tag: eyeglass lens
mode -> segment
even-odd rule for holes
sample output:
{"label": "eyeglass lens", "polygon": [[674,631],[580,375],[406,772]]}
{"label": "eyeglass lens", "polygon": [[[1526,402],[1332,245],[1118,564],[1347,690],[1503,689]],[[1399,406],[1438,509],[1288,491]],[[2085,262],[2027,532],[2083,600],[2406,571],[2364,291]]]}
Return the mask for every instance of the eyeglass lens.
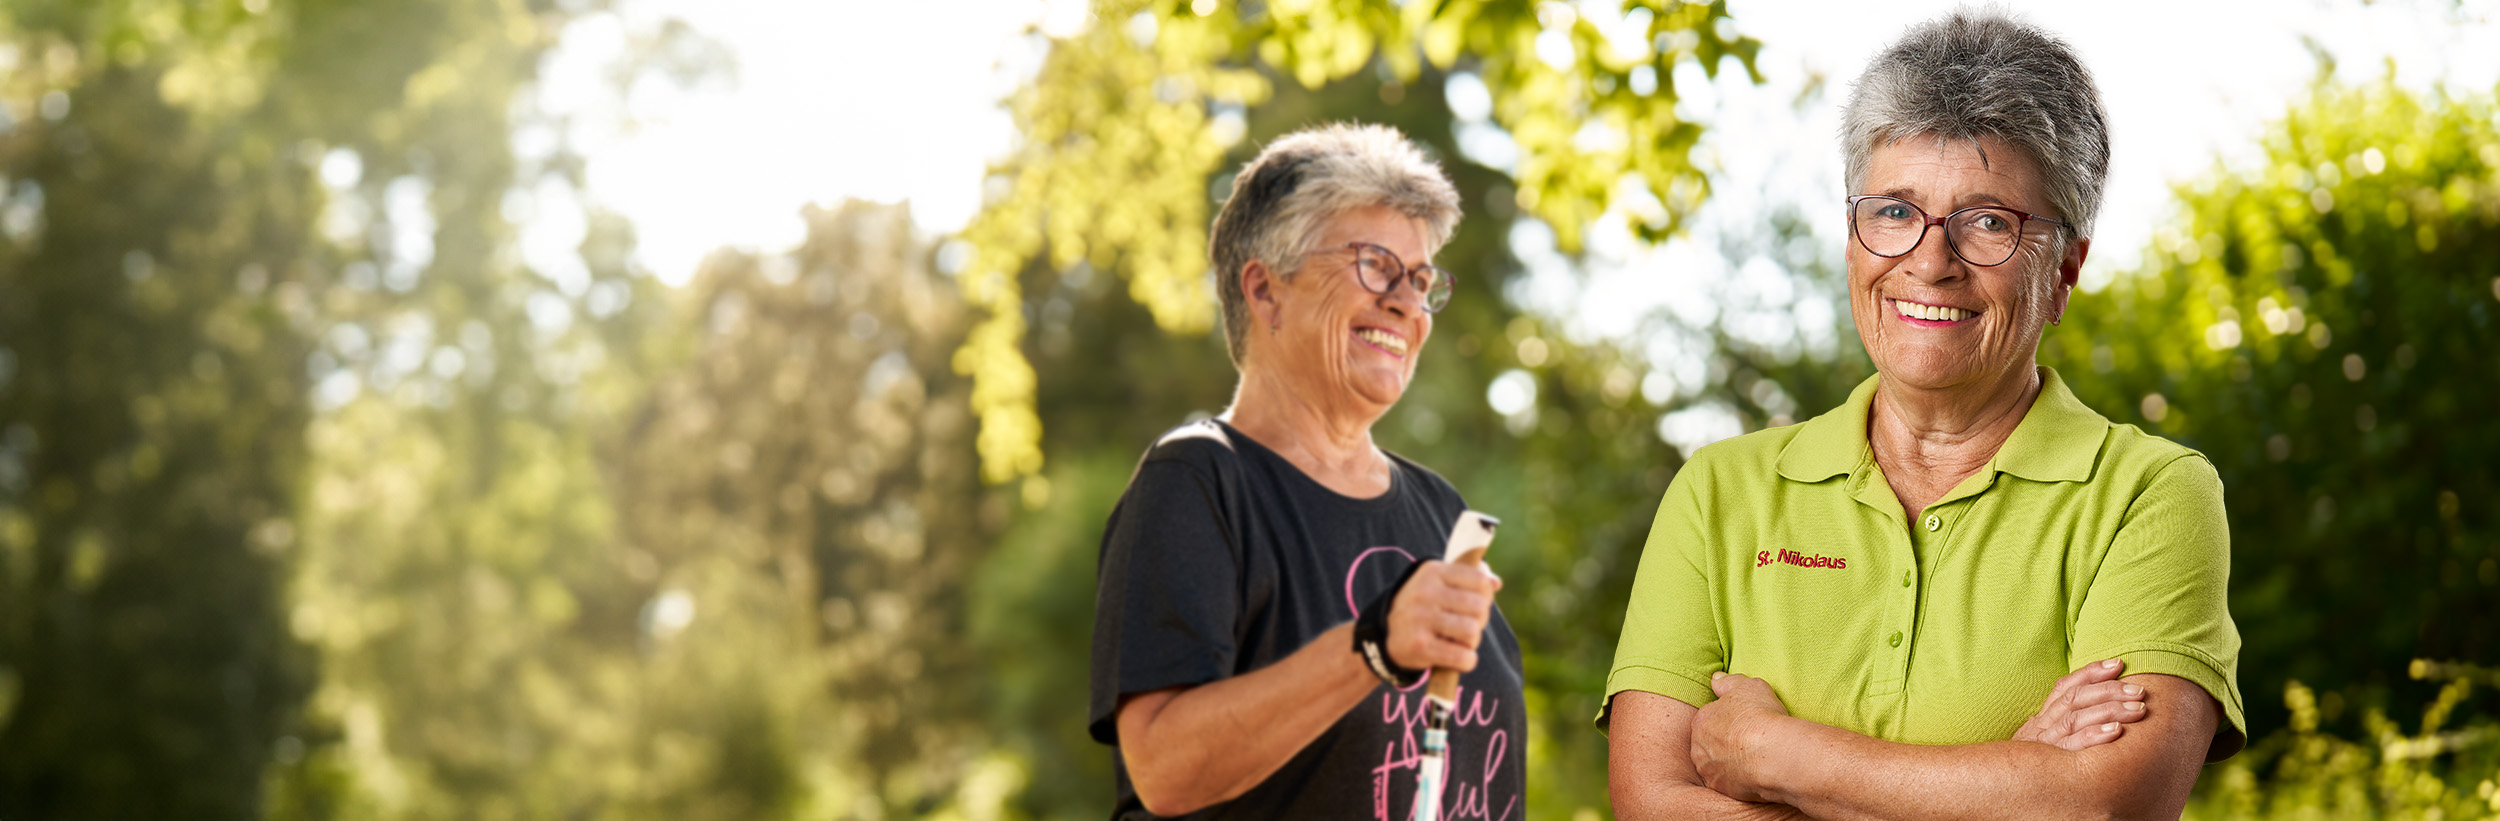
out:
{"label": "eyeglass lens", "polygon": [[[2008,261],[2019,245],[2022,216],[2006,209],[1983,206],[1963,209],[1947,216],[1943,223],[1948,241],[1956,253],[1972,265],[1993,266]],[[1916,247],[1929,227],[1927,215],[1913,203],[1889,197],[1868,197],[1858,201],[1853,210],[1854,226],[1860,241],[1869,252],[1886,257],[1904,256]]]}
{"label": "eyeglass lens", "polygon": [[1368,244],[1357,244],[1356,248],[1359,277],[1366,288],[1374,293],[1387,294],[1401,281],[1411,283],[1423,296],[1426,312],[1438,312],[1447,305],[1454,289],[1452,278],[1447,272],[1429,265],[1407,268],[1400,259],[1386,249]]}

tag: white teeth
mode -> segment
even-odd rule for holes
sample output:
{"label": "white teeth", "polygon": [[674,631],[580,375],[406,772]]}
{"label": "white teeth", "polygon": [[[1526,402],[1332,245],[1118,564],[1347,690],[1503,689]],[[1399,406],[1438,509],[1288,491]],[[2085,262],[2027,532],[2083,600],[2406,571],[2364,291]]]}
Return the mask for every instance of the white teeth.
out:
{"label": "white teeth", "polygon": [[1397,354],[1404,355],[1408,348],[1406,341],[1394,335],[1375,329],[1366,328],[1356,331],[1359,338]]}
{"label": "white teeth", "polygon": [[1941,306],[1933,306],[1895,299],[1896,309],[1904,316],[1933,321],[1958,321],[1973,316],[1971,312],[1963,309]]}

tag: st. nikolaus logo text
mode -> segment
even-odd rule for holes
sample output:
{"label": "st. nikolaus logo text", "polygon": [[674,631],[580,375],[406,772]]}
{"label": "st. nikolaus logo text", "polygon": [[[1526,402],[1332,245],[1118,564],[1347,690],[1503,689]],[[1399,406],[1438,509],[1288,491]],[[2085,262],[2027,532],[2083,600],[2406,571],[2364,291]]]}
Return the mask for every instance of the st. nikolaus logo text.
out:
{"label": "st. nikolaus logo text", "polygon": [[1846,558],[1818,555],[1808,555],[1790,550],[1783,549],[1776,551],[1759,551],[1755,568],[1777,563],[1806,568],[1846,569]]}

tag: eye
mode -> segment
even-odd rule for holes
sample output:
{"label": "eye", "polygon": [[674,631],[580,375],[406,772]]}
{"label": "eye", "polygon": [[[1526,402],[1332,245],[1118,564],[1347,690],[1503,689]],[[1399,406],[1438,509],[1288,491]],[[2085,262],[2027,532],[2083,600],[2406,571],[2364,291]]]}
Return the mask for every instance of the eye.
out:
{"label": "eye", "polygon": [[1382,252],[1366,247],[1358,247],[1356,256],[1358,265],[1366,272],[1376,272],[1388,270],[1392,268],[1387,257]]}
{"label": "eye", "polygon": [[1911,209],[1904,203],[1888,203],[1880,206],[1876,213],[1881,218],[1892,220],[1907,220],[1911,218]]}
{"label": "eye", "polygon": [[2013,223],[2009,216],[2003,213],[1994,211],[1980,211],[1970,219],[1970,225],[1979,230],[1992,233],[2009,231],[2013,228]]}

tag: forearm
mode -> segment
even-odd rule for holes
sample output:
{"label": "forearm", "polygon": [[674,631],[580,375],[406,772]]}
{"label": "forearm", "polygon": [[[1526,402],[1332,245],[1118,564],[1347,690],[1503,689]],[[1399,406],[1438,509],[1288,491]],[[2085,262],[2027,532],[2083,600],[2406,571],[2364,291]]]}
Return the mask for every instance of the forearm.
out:
{"label": "forearm", "polygon": [[1885,741],[1791,717],[1778,732],[1795,754],[1778,757],[1764,785],[1766,796],[1823,819],[2104,818],[2149,817],[2176,818],[2197,775],[2194,766],[2186,768],[2184,782],[2171,774],[2165,783],[2143,783],[2140,774],[2129,772],[2116,744],[2074,752],[2025,740],[1936,747]]}
{"label": "forearm", "polygon": [[1730,798],[1698,783],[1675,780],[1654,780],[1647,783],[1616,786],[1613,790],[1613,809],[1618,819],[1646,821],[1794,821],[1812,818],[1797,808],[1782,804],[1745,802]]}
{"label": "forearm", "polygon": [[1690,757],[1690,720],[1696,709],[1673,698],[1642,691],[1625,691],[1613,697],[1613,719],[1608,732],[1610,801],[1618,819],[1690,819],[1766,821],[1807,818],[1804,814],[1787,805],[1739,801],[1705,786]]}
{"label": "forearm", "polygon": [[1177,815],[1237,797],[1266,779],[1374,691],[1379,682],[1352,651],[1351,624],[1325,632],[1284,660],[1250,673],[1178,691],[1143,694],[1122,707],[1120,717],[1120,750],[1141,800],[1158,815]]}

